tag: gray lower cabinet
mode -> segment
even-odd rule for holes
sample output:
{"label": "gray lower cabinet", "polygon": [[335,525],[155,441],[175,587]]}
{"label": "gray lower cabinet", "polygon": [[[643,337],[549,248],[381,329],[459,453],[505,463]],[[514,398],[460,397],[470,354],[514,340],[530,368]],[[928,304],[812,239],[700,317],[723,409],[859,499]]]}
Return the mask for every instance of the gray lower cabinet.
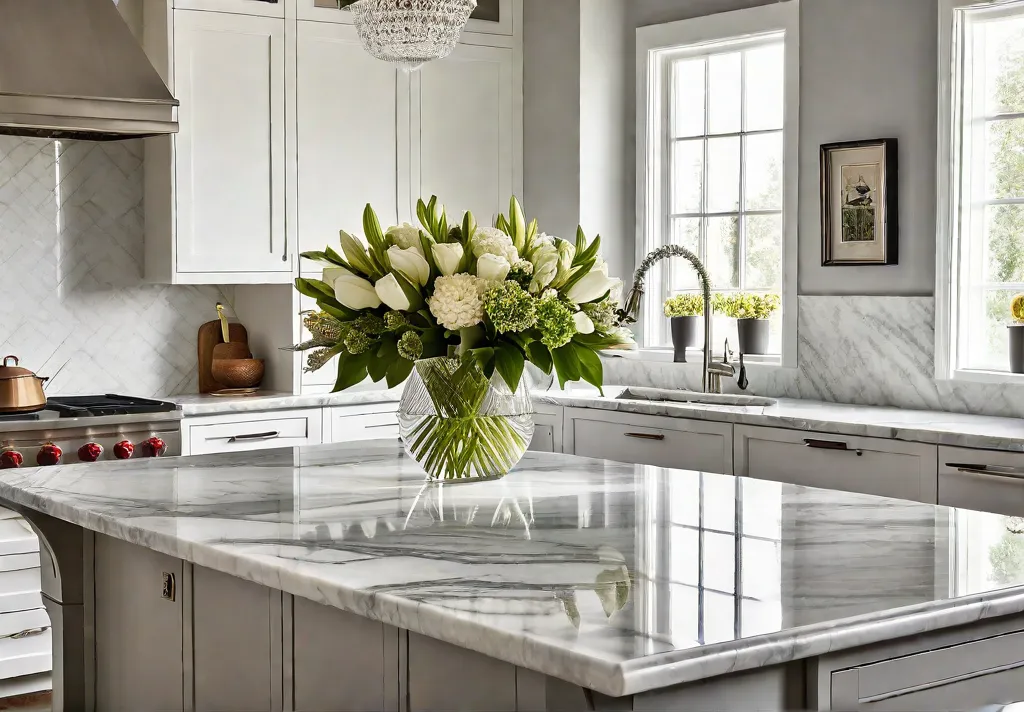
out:
{"label": "gray lower cabinet", "polygon": [[737,475],[807,486],[868,494],[935,504],[937,500],[937,446],[878,438],[848,436],[752,426],[736,425],[734,433],[734,459]]}
{"label": "gray lower cabinet", "polygon": [[946,447],[940,447],[938,465],[938,503],[945,506],[1017,516],[1024,516],[1024,454]]}
{"label": "gray lower cabinet", "polygon": [[182,579],[183,561],[103,535],[96,535],[94,553],[96,680],[96,709],[108,712],[166,711],[183,709],[183,610],[181,596],[170,601],[162,596],[164,574],[171,574],[178,583]]}
{"label": "gray lower cabinet", "polygon": [[563,427],[562,408],[557,406],[548,406],[544,404],[537,404],[534,415],[535,431],[529,447],[530,451],[541,452],[562,452],[562,435]]}
{"label": "gray lower cabinet", "polygon": [[413,633],[408,633],[408,646],[409,712],[429,712],[439,710],[455,712],[475,712],[479,710],[494,712],[513,712],[517,709],[516,682],[516,666]]}
{"label": "gray lower cabinet", "polygon": [[729,423],[653,416],[588,409],[567,408],[564,415],[565,423],[564,446],[567,453],[588,457],[677,469],[694,470],[723,474],[733,474],[733,456],[732,449],[733,425]]}

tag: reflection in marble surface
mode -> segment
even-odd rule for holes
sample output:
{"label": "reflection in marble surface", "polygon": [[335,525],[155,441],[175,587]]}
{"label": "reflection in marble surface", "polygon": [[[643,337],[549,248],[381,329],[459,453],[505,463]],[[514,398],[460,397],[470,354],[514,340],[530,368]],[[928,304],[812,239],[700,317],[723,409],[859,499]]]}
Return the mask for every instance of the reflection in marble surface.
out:
{"label": "reflection in marble surface", "polygon": [[233,413],[341,406],[386,403],[397,403],[401,398],[403,386],[388,390],[367,390],[336,393],[295,395],[289,393],[269,391],[262,391],[250,396],[220,396],[209,394],[191,394],[172,397],[166,400],[176,403],[184,416],[207,416]]}
{"label": "reflection in marble surface", "polygon": [[1009,533],[1005,517],[768,482],[531,452],[505,480],[423,488],[423,474],[395,442],[0,472],[0,498],[162,552],[617,696],[1024,611],[1024,535]]}

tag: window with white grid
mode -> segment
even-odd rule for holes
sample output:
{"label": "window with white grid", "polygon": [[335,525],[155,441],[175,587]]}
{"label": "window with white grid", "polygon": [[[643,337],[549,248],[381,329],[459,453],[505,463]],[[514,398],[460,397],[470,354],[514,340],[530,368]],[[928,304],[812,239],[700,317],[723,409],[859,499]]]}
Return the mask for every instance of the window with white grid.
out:
{"label": "window with white grid", "polygon": [[937,285],[940,377],[960,376],[985,379],[1009,371],[1008,328],[1012,298],[1024,291],[1024,2],[978,3],[943,2],[946,24],[941,50],[949,55],[950,76],[942,77],[946,100],[941,117],[939,216],[940,266]]}
{"label": "window with white grid", "polygon": [[[791,8],[757,8],[661,26],[651,31],[648,45],[641,47],[640,63],[646,65],[647,101],[640,113],[642,144],[637,168],[643,171],[644,188],[641,203],[644,254],[668,243],[684,246],[699,256],[709,271],[715,293],[777,294],[784,304],[771,320],[770,352],[777,359],[782,355],[789,325],[795,342],[795,255],[785,254],[795,246],[796,118],[797,83],[795,2]],[[645,348],[667,348],[671,343],[670,326],[661,309],[666,297],[699,292],[699,283],[690,263],[678,258],[664,261],[650,273],[642,329]],[[736,349],[736,321],[716,314],[713,347],[719,354],[726,337]],[[729,27],[742,29],[742,34],[729,34]],[[682,40],[670,45],[673,33]],[[642,27],[637,40],[642,45],[644,31]]]}

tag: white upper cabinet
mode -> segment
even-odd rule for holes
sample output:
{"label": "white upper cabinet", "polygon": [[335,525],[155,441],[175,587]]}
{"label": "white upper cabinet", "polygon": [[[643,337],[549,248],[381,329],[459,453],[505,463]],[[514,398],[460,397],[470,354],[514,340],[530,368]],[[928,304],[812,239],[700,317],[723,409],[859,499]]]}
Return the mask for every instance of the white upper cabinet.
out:
{"label": "white upper cabinet", "polygon": [[522,176],[522,94],[515,75],[515,49],[508,47],[460,44],[447,59],[427,64],[413,77],[411,195],[412,201],[435,195],[445,204],[449,214],[457,219],[470,209],[480,224],[491,224],[497,213],[506,210],[512,193],[521,194]]}
{"label": "white upper cabinet", "polygon": [[173,93],[179,101],[179,131],[174,137],[151,140],[147,145],[147,277],[153,281],[190,284],[283,283],[291,280],[294,258],[287,234],[286,199],[285,21],[270,17],[188,10],[172,10],[169,21],[171,41],[167,58]]}
{"label": "white upper cabinet", "polygon": [[175,9],[201,10],[252,15],[257,15],[281,18],[285,17],[285,0],[173,0],[173,5]]}
{"label": "white upper cabinet", "polygon": [[[362,214],[367,203],[372,205],[385,229],[398,222],[398,130],[399,94],[403,94],[404,113],[408,113],[408,77],[395,66],[381,62],[364,53],[353,26],[303,21],[298,22],[297,67],[298,240],[300,252],[322,250],[328,243],[340,252],[338,230],[362,236]],[[303,375],[304,385],[333,385],[337,369],[330,365],[315,373]],[[299,268],[305,277],[318,278],[323,266],[303,261]],[[301,308],[314,309],[312,300],[302,297]]]}

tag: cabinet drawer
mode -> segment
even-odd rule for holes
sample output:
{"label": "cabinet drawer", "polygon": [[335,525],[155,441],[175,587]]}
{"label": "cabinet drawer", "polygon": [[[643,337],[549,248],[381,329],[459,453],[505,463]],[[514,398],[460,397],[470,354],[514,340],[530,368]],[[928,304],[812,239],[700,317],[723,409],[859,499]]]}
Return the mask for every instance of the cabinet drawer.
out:
{"label": "cabinet drawer", "polygon": [[38,565],[34,567],[0,572],[0,614],[15,611],[20,611],[43,607],[40,591],[40,569]]}
{"label": "cabinet drawer", "polygon": [[938,503],[947,506],[1024,517],[1024,454],[940,447],[938,465]]}
{"label": "cabinet drawer", "polygon": [[736,473],[740,475],[800,485],[868,494],[931,503],[937,503],[936,467],[937,461],[937,446],[872,438],[856,437],[737,425],[735,429],[735,453]]}
{"label": "cabinet drawer", "polygon": [[731,447],[732,425],[725,423],[617,413],[612,420],[601,419],[601,413],[590,410],[582,410],[565,415],[570,419],[573,453],[581,456],[662,467],[726,474],[732,474],[732,456]]}
{"label": "cabinet drawer", "polygon": [[[36,661],[40,664],[48,662],[51,649],[50,620],[44,608],[0,614],[0,664],[9,659],[25,656],[47,656]],[[32,672],[44,672],[50,669],[48,665]]]}
{"label": "cabinet drawer", "polygon": [[264,16],[280,18],[284,18],[284,0],[174,0],[173,5],[175,9],[198,10],[205,10],[217,12]]}
{"label": "cabinet drawer", "polygon": [[337,443],[349,442],[365,440],[376,440],[397,439],[399,435],[397,412],[397,404],[385,409],[371,410],[340,408],[333,408],[331,428],[331,441]]}
{"label": "cabinet drawer", "polygon": [[0,519],[0,556],[15,554],[37,553],[39,549],[38,539],[34,532],[25,520],[20,517]]}
{"label": "cabinet drawer", "polygon": [[979,708],[984,705],[1020,698],[1024,678],[1024,663],[1020,652],[1024,649],[1024,633],[1018,632],[833,672],[831,676],[831,709],[848,710],[862,709],[869,710],[955,710]]}
{"label": "cabinet drawer", "polygon": [[190,455],[247,451],[320,444],[322,440],[322,413],[318,410],[310,410],[241,421],[189,425]]}

